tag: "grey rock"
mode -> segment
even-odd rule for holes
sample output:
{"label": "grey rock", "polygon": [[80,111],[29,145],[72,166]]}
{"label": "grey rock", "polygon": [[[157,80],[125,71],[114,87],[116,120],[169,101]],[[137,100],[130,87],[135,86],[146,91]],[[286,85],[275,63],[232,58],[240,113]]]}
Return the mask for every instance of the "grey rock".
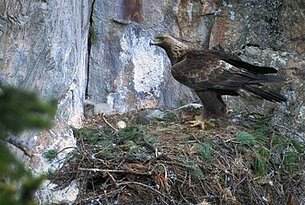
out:
{"label": "grey rock", "polygon": [[[76,1],[66,0],[39,1],[35,0],[24,1],[12,0],[8,1],[0,1],[0,84],[8,84],[36,91],[44,99],[60,99],[54,127],[49,131],[23,133],[20,138],[34,153],[34,159],[21,158],[36,172],[41,173],[51,167],[40,155],[47,148],[62,149],[67,146],[75,146],[75,141],[70,126],[80,127],[86,105],[95,105],[91,113],[105,112],[104,108],[98,110],[96,105],[107,105],[107,111],[121,113],[145,108],[160,109],[174,108],[198,100],[191,90],[175,81],[169,72],[170,64],[165,53],[156,47],[150,47],[149,42],[156,33],[169,33],[186,40],[196,48],[221,45],[226,50],[241,54],[241,58],[249,62],[277,68],[281,74],[289,80],[279,87],[288,98],[287,104],[270,104],[266,102],[251,103],[235,97],[224,98],[232,111],[238,113],[246,110],[272,114],[274,123],[283,125],[291,130],[305,131],[303,124],[305,117],[304,93],[305,43],[305,6],[303,0],[247,1],[234,0],[227,2],[217,0],[201,1],[197,0],[175,1],[171,0],[167,1],[159,0],[154,1],[142,0],[127,1],[83,0]],[[41,203],[52,203],[52,195]],[[91,102],[85,104],[85,98]]]}
{"label": "grey rock", "polygon": [[[87,62],[86,58],[88,54],[87,44],[89,25],[90,5],[90,1],[85,0],[77,1],[61,0],[45,1],[27,1],[10,0],[10,1],[0,1],[0,83],[13,85],[22,88],[33,90],[44,99],[58,99],[59,103],[54,127],[47,131],[29,131],[22,134],[20,138],[29,149],[33,151],[33,157],[30,159],[20,156],[35,173],[41,173],[46,172],[52,166],[57,167],[61,164],[50,165],[42,156],[42,153],[47,149],[54,149],[59,151],[67,147],[71,147],[75,146],[75,140],[69,126],[80,126],[83,115],[84,88],[86,84],[86,70]],[[43,201],[42,204],[51,204],[53,199],[47,199],[50,201]]]}
{"label": "grey rock", "polygon": [[137,113],[136,122],[138,124],[144,124],[142,125],[148,124],[152,121],[157,119],[160,120],[164,119],[166,117],[167,113],[158,109],[147,109],[149,110],[140,111]]}

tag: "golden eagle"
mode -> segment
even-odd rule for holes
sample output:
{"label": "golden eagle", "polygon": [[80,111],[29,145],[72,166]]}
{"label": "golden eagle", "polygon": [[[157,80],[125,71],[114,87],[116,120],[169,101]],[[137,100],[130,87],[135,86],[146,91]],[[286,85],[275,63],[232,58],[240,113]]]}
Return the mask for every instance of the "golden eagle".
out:
{"label": "golden eagle", "polygon": [[204,108],[203,117],[208,120],[226,116],[226,106],[222,98],[222,95],[245,95],[255,96],[273,102],[281,102],[286,101],[286,98],[280,94],[267,88],[264,84],[269,83],[274,83],[283,81],[283,79],[275,74],[277,70],[273,68],[256,66],[243,61],[237,56],[218,50],[201,49],[203,50],[192,49],[185,43],[169,35],[161,35],[155,37],[150,43],[150,45],[157,45],[165,50],[172,64],[171,73],[174,78],[181,83],[194,90],[200,99]]}

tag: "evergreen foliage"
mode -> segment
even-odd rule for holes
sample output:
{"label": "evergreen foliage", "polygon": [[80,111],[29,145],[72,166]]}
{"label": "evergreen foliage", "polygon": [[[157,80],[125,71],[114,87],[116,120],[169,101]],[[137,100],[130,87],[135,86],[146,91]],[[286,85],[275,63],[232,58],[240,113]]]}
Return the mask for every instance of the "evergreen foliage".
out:
{"label": "evergreen foliage", "polygon": [[0,86],[0,163],[0,204],[21,205],[32,205],[36,204],[33,198],[33,194],[39,187],[42,181],[46,177],[42,176],[33,176],[31,172],[25,168],[25,167],[11,152],[7,146],[6,138],[11,134],[17,134],[27,129],[39,129],[50,128],[56,112],[56,101],[46,102],[41,101],[35,93],[11,87],[4,86]]}

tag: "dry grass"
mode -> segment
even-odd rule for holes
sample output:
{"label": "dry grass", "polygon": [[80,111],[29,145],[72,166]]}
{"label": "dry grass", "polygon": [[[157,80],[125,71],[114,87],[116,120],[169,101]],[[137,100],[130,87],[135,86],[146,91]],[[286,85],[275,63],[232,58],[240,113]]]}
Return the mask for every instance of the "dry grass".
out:
{"label": "dry grass", "polygon": [[[246,118],[236,123],[231,123],[206,131],[195,128],[190,128],[188,124],[181,123],[174,117],[165,118],[164,121],[152,120],[146,125],[137,124],[137,113],[130,113],[125,115],[99,116],[85,120],[86,128],[74,131],[78,146],[71,157],[60,170],[56,170],[54,181],[61,187],[67,186],[71,181],[77,179],[80,191],[76,204],[174,204],[199,204],[203,205],[212,204],[287,204],[291,205],[304,203],[305,198],[304,157],[304,145],[287,135],[282,134],[269,123],[268,119],[255,119]],[[116,123],[121,120],[127,123],[127,127],[123,129],[118,129]]]}

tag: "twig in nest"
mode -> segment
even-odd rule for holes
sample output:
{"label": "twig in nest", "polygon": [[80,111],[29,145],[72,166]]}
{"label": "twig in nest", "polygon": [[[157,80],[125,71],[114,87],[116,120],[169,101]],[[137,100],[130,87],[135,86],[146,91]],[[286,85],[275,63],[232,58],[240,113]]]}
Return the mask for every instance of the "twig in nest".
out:
{"label": "twig in nest", "polygon": [[[234,191],[238,189],[236,188],[241,184],[247,179],[248,179],[248,178],[249,177],[247,173],[239,182],[238,181],[236,185],[235,183],[234,190]],[[247,181],[248,181],[249,180],[247,180]]]}
{"label": "twig in nest", "polygon": [[[68,158],[72,156],[68,153],[64,156],[66,157],[60,158],[62,159],[57,160],[58,163],[62,161],[64,161],[66,164],[67,160],[68,159],[70,159]],[[78,150],[77,149],[77,147],[71,147],[73,146],[69,147],[66,147],[61,150],[57,152],[57,156],[61,153],[68,149]]]}
{"label": "twig in nest", "polygon": [[115,187],[119,187],[118,186],[114,177],[108,172],[106,172],[107,174],[108,175],[115,186]]}
{"label": "twig in nest", "polygon": [[168,161],[158,160],[158,162],[166,164],[171,165],[182,167],[186,169],[193,170],[193,167],[191,166],[186,165],[182,163],[180,163],[177,161],[178,162],[174,161]]}
{"label": "twig in nest", "polygon": [[166,167],[165,166],[165,165],[160,163],[161,167],[162,166],[164,170],[164,177],[166,181],[167,184],[168,177],[166,176],[168,176]]}
{"label": "twig in nest", "polygon": [[120,173],[124,173],[127,171],[123,170],[117,170],[105,169],[91,168],[84,168],[80,167],[77,169],[81,171],[85,171],[100,172],[107,172]]}
{"label": "twig in nest", "polygon": [[156,146],[155,151],[155,156],[157,159],[158,155],[158,150]]}
{"label": "twig in nest", "polygon": [[165,165],[161,163],[157,163],[159,164],[156,164],[157,167],[159,165],[163,168],[164,172],[164,177],[160,179],[160,184],[161,182],[162,187],[165,187],[167,192],[170,191],[168,190],[170,186],[169,185],[168,180],[171,184],[173,182],[168,178],[168,174],[167,169]]}
{"label": "twig in nest", "polygon": [[106,169],[90,168],[85,168],[79,167],[78,170],[83,171],[101,172],[105,172],[108,173],[106,172],[112,173],[110,172],[115,173],[126,173],[140,175],[152,175],[148,173],[143,173],[130,170],[116,170]]}
{"label": "twig in nest", "polygon": [[304,136],[303,135],[299,133],[294,129],[289,128],[283,125],[278,124],[274,124],[274,126],[276,126],[280,128],[284,129],[301,138],[302,141],[305,141]]}
{"label": "twig in nest", "polygon": [[107,125],[108,125],[117,132],[119,130],[116,128],[111,124],[107,121],[104,114],[102,114],[102,118]]}
{"label": "twig in nest", "polygon": [[177,189],[181,197],[187,204],[191,204],[183,195],[180,189],[180,187],[177,187]]}
{"label": "twig in nest", "polygon": [[193,134],[190,135],[200,144],[204,144]]}
{"label": "twig in nest", "polygon": [[125,181],[127,182],[122,182],[117,184],[118,186],[127,185],[138,185],[149,189],[162,196],[165,198],[166,198],[171,201],[171,199],[170,198],[159,191],[150,186],[147,185],[139,182]]}
{"label": "twig in nest", "polygon": [[68,149],[77,149],[77,147],[69,146],[70,147],[66,147],[62,149],[58,152],[58,154]]}

